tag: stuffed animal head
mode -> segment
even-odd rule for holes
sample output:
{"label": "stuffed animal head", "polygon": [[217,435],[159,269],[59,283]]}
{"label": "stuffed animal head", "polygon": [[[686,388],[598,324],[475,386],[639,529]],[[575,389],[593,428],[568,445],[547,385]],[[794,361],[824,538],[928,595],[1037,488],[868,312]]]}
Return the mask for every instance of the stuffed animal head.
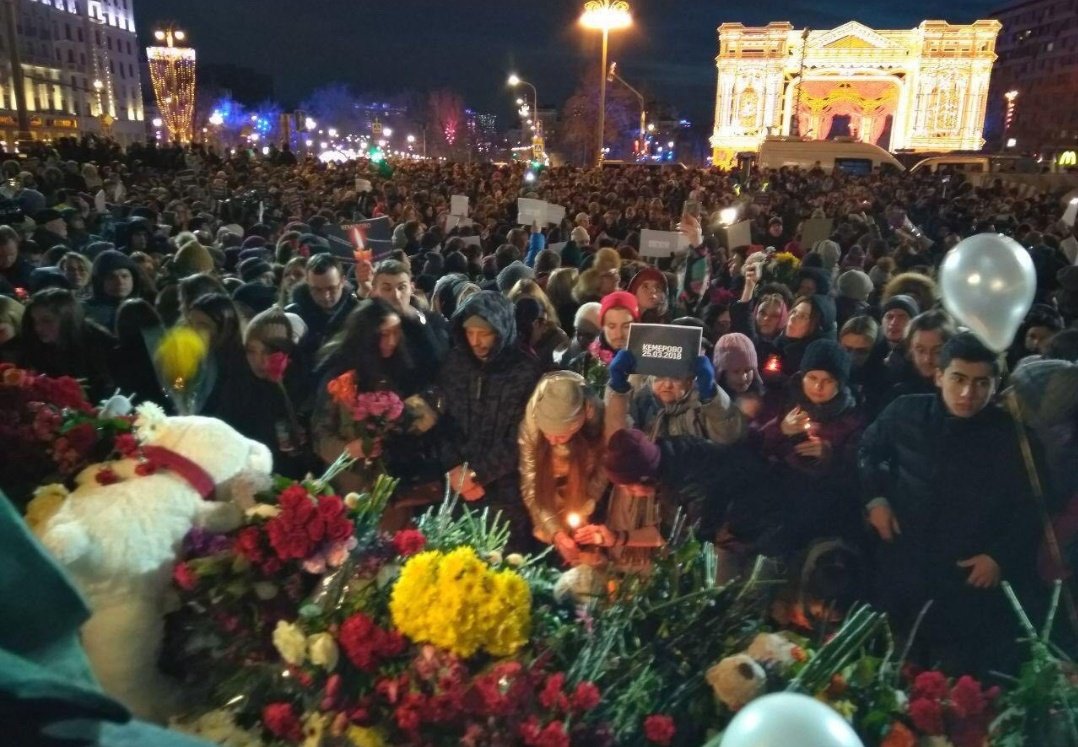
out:
{"label": "stuffed animal head", "polygon": [[765,691],[766,683],[766,673],[760,664],[747,654],[737,654],[725,658],[710,668],[706,674],[706,679],[711,686],[716,699],[732,711],[738,710]]}
{"label": "stuffed animal head", "polygon": [[155,405],[144,404],[139,407],[135,427],[137,437],[143,446],[163,447],[195,463],[211,476],[220,493],[221,487],[248,474],[267,475],[272,472],[272,454],[266,446],[243,436],[229,425],[218,419],[198,416],[184,416],[168,417]]}

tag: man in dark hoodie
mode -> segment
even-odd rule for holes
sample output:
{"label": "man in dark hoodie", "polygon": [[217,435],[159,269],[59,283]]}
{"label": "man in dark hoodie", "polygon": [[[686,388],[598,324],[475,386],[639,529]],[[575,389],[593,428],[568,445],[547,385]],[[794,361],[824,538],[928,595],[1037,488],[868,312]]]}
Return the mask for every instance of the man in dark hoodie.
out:
{"label": "man in dark hoodie", "polygon": [[304,353],[314,359],[319,349],[341,329],[347,316],[358,304],[358,300],[344,277],[339,261],[330,254],[316,254],[308,260],[306,267],[305,282],[294,289],[292,296],[293,302],[284,310],[298,315],[307,326],[307,332],[301,344]]}
{"label": "man in dark hoodie", "polygon": [[542,373],[541,365],[518,346],[513,304],[498,292],[482,291],[471,296],[458,307],[452,318],[453,345],[437,380],[443,404],[442,458],[454,489],[460,489],[464,499],[473,501],[481,499],[510,522],[513,544],[518,546],[530,536],[530,520],[519,494],[517,433],[526,405]]}
{"label": "man in dark hoodie", "polygon": [[115,321],[118,308],[126,299],[139,296],[142,291],[139,271],[134,262],[127,256],[116,250],[106,250],[98,255],[93,264],[91,281],[92,287],[92,296],[85,304],[86,316],[112,333],[115,333]]}
{"label": "man in dark hoodie", "polygon": [[33,217],[37,225],[31,237],[41,248],[43,252],[57,245],[62,245],[70,249],[71,247],[67,237],[67,225],[60,212],[54,209],[49,208],[38,212]]}

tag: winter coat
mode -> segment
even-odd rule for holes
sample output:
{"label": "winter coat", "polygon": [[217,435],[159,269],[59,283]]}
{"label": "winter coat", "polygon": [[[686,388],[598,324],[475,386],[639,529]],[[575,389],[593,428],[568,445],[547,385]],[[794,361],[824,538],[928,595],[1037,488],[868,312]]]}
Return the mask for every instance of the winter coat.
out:
{"label": "winter coat", "polygon": [[[519,507],[520,518],[523,514],[519,498],[518,451],[518,429],[528,401],[542,373],[539,363],[518,346],[513,305],[496,292],[484,291],[468,297],[455,312],[451,324],[453,345],[437,379],[437,390],[442,404],[443,416],[439,424],[443,465],[447,470],[466,462],[485,491],[485,501],[491,505]],[[487,360],[482,362],[474,356],[467,341],[463,324],[471,316],[479,316],[492,326],[499,337]]]}
{"label": "winter coat", "polygon": [[[599,502],[608,485],[608,480],[600,459],[601,449],[590,449],[591,458],[579,466],[586,494],[579,496],[567,496],[578,501],[576,506],[561,506],[562,495],[545,496],[539,494],[538,462],[542,451],[553,447],[544,447],[545,438],[536,421],[535,410],[538,393],[544,382],[572,375],[565,372],[553,372],[544,377],[529,400],[519,428],[518,442],[521,495],[532,521],[532,532],[539,541],[550,543],[555,533],[566,528],[561,514],[566,510],[574,510],[585,516],[590,516]],[[570,444],[579,439],[602,441],[602,405],[593,399],[593,416],[574,437]],[[580,449],[580,453],[589,453],[589,450]],[[558,457],[551,455],[552,464]],[[547,469],[553,469],[551,464],[546,464]]]}
{"label": "winter coat", "polygon": [[449,343],[449,327],[443,316],[432,311],[425,311],[417,308],[415,318],[402,318],[402,335],[412,361],[416,368],[415,381],[411,382],[417,391],[422,390],[431,385],[447,354]]}
{"label": "winter coat", "polygon": [[894,400],[863,434],[858,455],[863,504],[883,498],[890,504],[902,531],[889,545],[880,570],[890,577],[890,594],[905,597],[899,601],[918,606],[920,601],[963,588],[969,570],[955,567],[956,562],[984,553],[1000,564],[1003,579],[1020,580],[1031,571],[1038,537],[1038,520],[1013,420],[1000,408],[992,404],[970,419],[951,416],[939,395],[910,395]]}
{"label": "winter coat", "polygon": [[346,285],[338,304],[328,313],[316,304],[306,284],[302,284],[293,289],[293,301],[284,311],[297,314],[307,327],[307,332],[300,344],[304,356],[311,360],[315,359],[318,351],[323,345],[342,329],[349,313],[358,306],[358,301],[351,287]]}
{"label": "winter coat", "polygon": [[620,424],[625,422],[627,416],[631,425],[645,432],[652,441],[662,438],[676,436],[694,436],[721,444],[733,444],[743,437],[746,427],[745,418],[721,387],[716,387],[716,395],[706,402],[701,400],[695,385],[679,401],[664,406],[654,394],[649,384],[624,394],[616,392],[608,386],[605,397],[608,417]]}

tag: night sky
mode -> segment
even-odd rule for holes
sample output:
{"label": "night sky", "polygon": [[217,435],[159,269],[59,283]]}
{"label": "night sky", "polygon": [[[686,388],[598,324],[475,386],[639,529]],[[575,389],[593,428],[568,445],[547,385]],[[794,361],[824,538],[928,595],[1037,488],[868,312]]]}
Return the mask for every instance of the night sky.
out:
{"label": "night sky", "polygon": [[[536,84],[542,104],[561,106],[574,89],[585,63],[599,58],[598,34],[581,29],[576,23],[583,3],[570,0],[280,0],[134,0],[136,19],[144,46],[154,23],[172,20],[188,31],[202,60],[245,65],[273,76],[279,101],[292,106],[317,85],[335,81],[351,83],[361,92],[388,94],[405,89],[453,88],[461,93],[469,106],[508,117],[514,108],[504,80],[512,70]],[[754,26],[787,19],[797,27],[830,28],[853,19],[875,28],[914,28],[922,19],[938,19],[941,7],[947,7],[947,21],[965,24],[1004,4],[985,0],[954,0],[946,4],[924,0],[872,0],[856,3],[762,0],[734,4],[724,0],[631,0],[636,27],[612,36],[611,56],[628,82],[678,107],[684,117],[709,123],[715,90],[716,27],[723,22],[740,22]]]}

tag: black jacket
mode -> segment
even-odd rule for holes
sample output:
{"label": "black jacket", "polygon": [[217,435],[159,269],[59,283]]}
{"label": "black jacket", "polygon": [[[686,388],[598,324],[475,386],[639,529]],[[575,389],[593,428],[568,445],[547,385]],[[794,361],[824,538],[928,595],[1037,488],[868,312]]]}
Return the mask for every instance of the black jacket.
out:
{"label": "black jacket", "polygon": [[[485,499],[494,504],[519,502],[517,433],[528,401],[542,373],[540,364],[517,346],[513,304],[498,293],[485,291],[469,297],[455,312],[452,321],[453,345],[438,377],[438,391],[442,405],[443,417],[440,424],[442,462],[448,470],[466,461],[486,493]],[[467,342],[462,323],[472,316],[479,316],[486,320],[498,334],[498,343],[485,363],[476,359]]]}
{"label": "black jacket", "polygon": [[303,356],[308,360],[314,360],[319,349],[341,329],[349,313],[358,305],[358,301],[351,287],[346,285],[341,298],[333,309],[328,312],[317,305],[311,296],[308,286],[301,284],[295,288],[292,295],[293,302],[284,311],[297,314],[307,326],[307,332],[300,344]]}
{"label": "black jacket", "polygon": [[863,435],[858,455],[863,502],[884,496],[891,505],[901,529],[901,543],[906,545],[912,570],[921,564],[923,572],[952,571],[956,562],[985,552],[1001,566],[1004,578],[1022,577],[1033,561],[1037,543],[1038,520],[1014,424],[1005,411],[993,405],[970,419],[951,416],[938,395],[909,395],[893,401]]}

